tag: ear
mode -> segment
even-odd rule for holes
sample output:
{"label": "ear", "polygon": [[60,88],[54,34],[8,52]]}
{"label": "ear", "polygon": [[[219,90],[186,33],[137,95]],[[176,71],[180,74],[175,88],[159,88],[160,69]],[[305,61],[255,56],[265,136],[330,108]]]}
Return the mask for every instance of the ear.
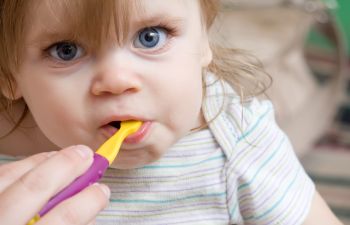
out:
{"label": "ear", "polygon": [[16,81],[11,80],[13,81],[5,82],[9,84],[8,85],[4,85],[2,81],[1,83],[0,88],[3,96],[10,100],[17,100],[21,98],[22,96],[22,94],[16,82]]}

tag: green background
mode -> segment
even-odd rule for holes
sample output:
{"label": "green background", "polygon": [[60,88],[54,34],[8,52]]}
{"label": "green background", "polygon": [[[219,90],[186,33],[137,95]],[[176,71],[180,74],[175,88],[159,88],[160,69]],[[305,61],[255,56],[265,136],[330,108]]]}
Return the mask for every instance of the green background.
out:
{"label": "green background", "polygon": [[346,35],[347,45],[348,54],[350,55],[350,45],[349,47],[350,39],[350,1],[348,0],[337,0],[339,7],[335,12],[336,15],[339,23],[344,31],[345,35]]}
{"label": "green background", "polygon": [[[347,43],[346,43],[348,55],[350,55],[350,4],[350,0],[337,0],[338,7],[335,9],[333,9],[331,13],[335,16],[337,22],[341,30],[344,35],[344,38]],[[333,48],[333,46],[324,36],[319,34],[317,31],[314,31],[310,33],[309,40],[312,44],[320,45],[325,48]],[[326,1],[328,0],[323,0]]]}

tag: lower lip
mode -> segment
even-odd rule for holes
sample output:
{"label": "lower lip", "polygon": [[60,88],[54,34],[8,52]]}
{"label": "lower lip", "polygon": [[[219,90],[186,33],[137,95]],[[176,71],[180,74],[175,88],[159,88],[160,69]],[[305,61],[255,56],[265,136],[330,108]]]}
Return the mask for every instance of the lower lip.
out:
{"label": "lower lip", "polygon": [[124,143],[131,144],[135,144],[141,142],[148,133],[151,127],[152,123],[153,122],[148,121],[147,122],[143,122],[142,126],[138,129],[138,131],[128,136],[127,137],[124,141]]}

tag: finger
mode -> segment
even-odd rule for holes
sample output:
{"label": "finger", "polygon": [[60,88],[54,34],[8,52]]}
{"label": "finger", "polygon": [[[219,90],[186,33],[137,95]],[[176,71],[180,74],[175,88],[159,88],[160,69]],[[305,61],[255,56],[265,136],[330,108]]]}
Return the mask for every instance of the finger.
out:
{"label": "finger", "polygon": [[[58,152],[47,160],[41,163],[16,181],[0,194],[0,218],[4,221],[8,221],[8,224],[14,225],[17,224],[24,224],[36,214],[51,197],[70,183],[77,177],[83,173],[92,164],[92,152],[89,148],[82,146],[73,146]],[[21,215],[20,219],[15,215]]]}
{"label": "finger", "polygon": [[30,170],[32,169],[45,160],[46,160],[51,156],[57,152],[45,152],[43,153],[37,154],[22,160],[10,163],[0,166],[0,193],[6,188]]}
{"label": "finger", "polygon": [[95,219],[88,224],[89,225],[96,225],[96,220]]}
{"label": "finger", "polygon": [[107,206],[110,195],[110,190],[106,185],[100,184],[96,184],[91,186],[90,186],[71,198],[66,200],[53,209],[49,212],[42,218],[38,221],[36,225],[42,225],[46,224],[55,225],[78,225],[91,223],[95,218],[99,212]]}

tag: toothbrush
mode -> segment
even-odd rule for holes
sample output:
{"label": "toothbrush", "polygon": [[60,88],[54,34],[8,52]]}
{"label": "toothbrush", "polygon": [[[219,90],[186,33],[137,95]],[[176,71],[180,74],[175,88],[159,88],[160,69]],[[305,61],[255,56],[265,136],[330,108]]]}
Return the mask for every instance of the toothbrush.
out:
{"label": "toothbrush", "polygon": [[112,163],[116,157],[119,151],[121,145],[124,139],[129,135],[136,132],[141,126],[143,122],[137,121],[123,121],[119,130],[110,138],[104,143],[100,147],[94,154],[93,162],[89,169],[82,175],[76,179],[70,184],[49,200],[47,204],[41,209],[41,211],[28,222],[27,225],[32,225],[38,221],[42,217],[55,206],[64,200],[74,195],[79,192],[86,187],[98,181],[103,175],[107,169]]}

